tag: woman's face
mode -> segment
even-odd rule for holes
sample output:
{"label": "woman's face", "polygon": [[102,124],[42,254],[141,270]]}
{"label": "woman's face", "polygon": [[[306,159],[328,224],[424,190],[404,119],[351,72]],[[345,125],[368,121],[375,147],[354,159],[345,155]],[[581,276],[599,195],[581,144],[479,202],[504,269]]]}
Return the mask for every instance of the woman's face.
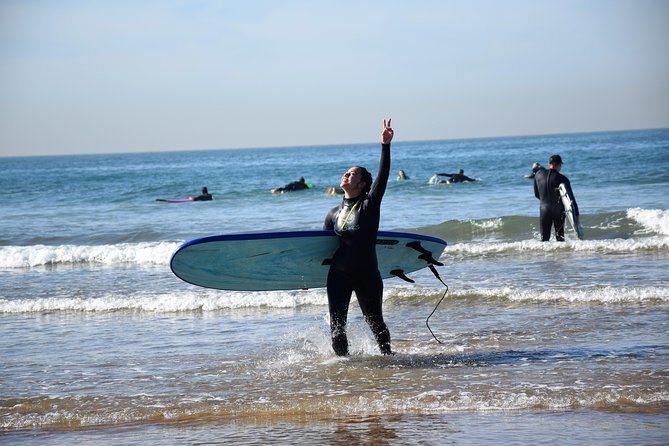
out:
{"label": "woman's face", "polygon": [[347,197],[354,197],[360,195],[364,189],[366,185],[365,181],[363,180],[361,168],[357,167],[352,167],[343,175],[341,181],[340,186],[345,192]]}

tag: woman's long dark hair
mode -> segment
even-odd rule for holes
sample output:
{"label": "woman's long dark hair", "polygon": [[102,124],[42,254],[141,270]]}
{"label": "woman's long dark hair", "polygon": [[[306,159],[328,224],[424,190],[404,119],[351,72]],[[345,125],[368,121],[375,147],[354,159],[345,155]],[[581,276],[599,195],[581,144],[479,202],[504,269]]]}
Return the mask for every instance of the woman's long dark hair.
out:
{"label": "woman's long dark hair", "polygon": [[371,173],[364,167],[358,166],[354,166],[359,169],[360,169],[362,177],[362,182],[363,180],[366,184],[365,188],[362,192],[367,193],[370,191],[373,181],[373,179]]}

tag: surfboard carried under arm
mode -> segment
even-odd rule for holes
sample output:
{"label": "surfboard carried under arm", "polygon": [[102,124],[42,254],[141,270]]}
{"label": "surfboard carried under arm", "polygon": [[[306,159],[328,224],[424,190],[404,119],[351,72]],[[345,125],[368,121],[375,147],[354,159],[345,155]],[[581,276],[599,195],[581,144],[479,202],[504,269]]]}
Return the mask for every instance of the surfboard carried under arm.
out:
{"label": "surfboard carried under arm", "polygon": [[572,200],[567,192],[566,187],[562,182],[558,188],[562,202],[564,206],[567,219],[580,240],[584,240],[584,233],[582,225],[576,223],[576,219],[575,212],[573,206]]}
{"label": "surfboard carried under arm", "polygon": [[[212,236],[186,242],[171,256],[170,267],[175,275],[186,282],[199,286],[216,289],[246,291],[292,290],[325,287],[331,259],[339,244],[339,240],[333,231],[297,231],[291,232],[253,233]],[[431,265],[440,265],[439,258],[447,244],[444,240],[434,237],[408,233],[379,231],[376,244],[379,270],[383,278],[398,277],[410,281],[406,275]]]}

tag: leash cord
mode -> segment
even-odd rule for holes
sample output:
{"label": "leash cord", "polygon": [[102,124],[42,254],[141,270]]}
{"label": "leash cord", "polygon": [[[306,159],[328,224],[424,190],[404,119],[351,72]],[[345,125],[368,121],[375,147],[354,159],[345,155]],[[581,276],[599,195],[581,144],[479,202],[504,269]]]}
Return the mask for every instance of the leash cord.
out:
{"label": "leash cord", "polygon": [[436,269],[433,265],[429,265],[430,270],[432,271],[435,276],[446,288],[442,296],[432,311],[426,319],[426,325],[428,329],[434,338],[440,345],[444,343],[440,340],[439,340],[432,330],[429,325],[429,320],[436,311],[439,306],[446,296],[448,292],[449,288],[444,282],[439,275]]}

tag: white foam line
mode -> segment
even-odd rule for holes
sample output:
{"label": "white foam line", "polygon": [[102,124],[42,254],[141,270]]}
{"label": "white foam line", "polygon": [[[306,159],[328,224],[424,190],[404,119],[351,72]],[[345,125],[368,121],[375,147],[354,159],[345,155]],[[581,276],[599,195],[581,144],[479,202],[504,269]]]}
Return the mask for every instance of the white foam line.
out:
{"label": "white foam line", "polygon": [[[293,291],[256,292],[252,293],[203,290],[174,294],[162,294],[110,295],[93,298],[71,297],[58,297],[31,299],[0,299],[0,313],[10,314],[56,312],[99,312],[132,311],[164,313],[254,308],[264,308],[287,309],[305,306],[327,306],[327,298],[325,289]],[[669,288],[653,287],[642,288],[622,287],[603,287],[580,290],[562,290],[556,289],[536,290],[516,289],[509,287],[488,289],[478,289],[462,291],[454,290],[449,291],[448,299],[460,299],[483,297],[494,299],[506,299],[516,301],[562,301],[574,303],[596,303],[609,304],[649,302],[669,302]],[[410,299],[435,295],[435,290],[426,288],[407,289],[403,288],[388,288],[384,298],[389,299],[395,298]]]}
{"label": "white foam line", "polygon": [[21,268],[34,267],[57,264],[94,263],[107,265],[129,263],[136,264],[167,265],[173,252],[180,246],[181,242],[143,242],[145,243],[129,244],[99,245],[92,246],[80,245],[69,245],[49,246],[45,245],[25,246],[14,246],[0,247],[0,268]]}
{"label": "white foam line", "polygon": [[506,242],[492,243],[488,242],[456,243],[447,247],[442,258],[457,254],[473,255],[494,254],[503,254],[514,252],[531,254],[553,252],[563,252],[622,253],[629,253],[652,250],[669,250],[669,236],[654,236],[653,237],[628,239],[584,240],[567,240],[563,242],[543,242],[536,240],[529,240],[513,242]]}

